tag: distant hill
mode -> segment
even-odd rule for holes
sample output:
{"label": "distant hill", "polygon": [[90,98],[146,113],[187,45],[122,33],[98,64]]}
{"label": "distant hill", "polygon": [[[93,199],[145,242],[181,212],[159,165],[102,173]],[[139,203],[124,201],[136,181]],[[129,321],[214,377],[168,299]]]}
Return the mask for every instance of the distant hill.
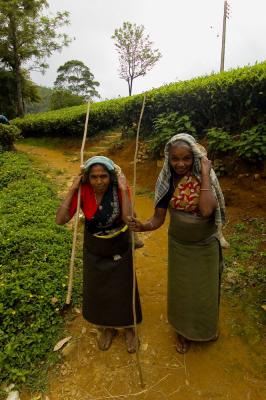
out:
{"label": "distant hill", "polygon": [[52,88],[50,88],[43,86],[39,86],[37,85],[39,97],[40,97],[40,101],[38,102],[30,103],[32,102],[25,102],[25,113],[28,114],[32,114],[41,112],[45,112],[50,110],[50,99],[52,92]]}

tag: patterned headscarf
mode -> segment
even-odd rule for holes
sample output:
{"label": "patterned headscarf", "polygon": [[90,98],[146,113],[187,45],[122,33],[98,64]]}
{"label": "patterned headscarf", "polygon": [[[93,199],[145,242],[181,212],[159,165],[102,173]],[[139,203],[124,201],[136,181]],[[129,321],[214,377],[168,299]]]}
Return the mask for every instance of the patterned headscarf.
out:
{"label": "patterned headscarf", "polygon": [[[165,158],[163,167],[158,177],[155,189],[155,207],[168,191],[170,187],[171,170],[169,160],[169,154],[170,148],[172,144],[179,140],[185,141],[190,147],[192,151],[194,159],[192,170],[193,175],[201,182],[201,158],[206,156],[206,152],[205,148],[197,143],[193,136],[185,133],[181,133],[174,136],[167,142],[164,151]],[[215,221],[217,226],[225,223],[225,209],[224,198],[216,175],[213,169],[211,169],[210,176],[212,189],[217,200],[217,207],[215,211]]]}

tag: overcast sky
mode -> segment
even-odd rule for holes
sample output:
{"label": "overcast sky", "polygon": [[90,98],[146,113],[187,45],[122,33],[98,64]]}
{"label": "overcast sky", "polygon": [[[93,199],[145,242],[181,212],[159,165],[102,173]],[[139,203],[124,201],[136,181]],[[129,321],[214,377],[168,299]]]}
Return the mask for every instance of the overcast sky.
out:
{"label": "overcast sky", "polygon": [[[137,78],[133,84],[133,94],[140,93],[162,85],[168,83],[208,74],[219,71],[222,34],[222,24],[224,1],[219,0],[87,0],[49,0],[51,14],[57,11],[66,10],[70,12],[70,25],[63,29],[65,33],[75,38],[70,45],[48,59],[49,67],[44,76],[36,72],[32,72],[31,76],[34,82],[41,85],[52,87],[57,75],[57,68],[68,60],[75,59],[81,60],[88,66],[100,85],[98,89],[102,99],[128,95],[127,83],[118,77],[118,57],[113,41],[111,37],[115,29],[120,27],[126,21],[140,25],[144,25],[145,30],[154,44],[154,48],[158,48],[162,54],[161,59],[146,76]],[[227,30],[225,64],[225,70],[266,60],[266,0],[229,0],[230,10],[230,17],[227,21]]]}

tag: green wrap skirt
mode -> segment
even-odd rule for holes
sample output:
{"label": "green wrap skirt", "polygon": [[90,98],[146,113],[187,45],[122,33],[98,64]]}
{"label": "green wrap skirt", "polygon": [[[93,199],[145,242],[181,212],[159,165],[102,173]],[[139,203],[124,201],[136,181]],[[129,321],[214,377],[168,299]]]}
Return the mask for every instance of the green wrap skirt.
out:
{"label": "green wrap skirt", "polygon": [[179,334],[190,340],[201,341],[207,341],[212,339],[217,335],[218,328],[220,284],[220,280],[222,269],[222,257],[220,244],[217,238],[217,228],[213,218],[205,218],[189,214],[184,212],[170,209],[170,223],[168,233],[168,309],[168,318],[169,322]]}

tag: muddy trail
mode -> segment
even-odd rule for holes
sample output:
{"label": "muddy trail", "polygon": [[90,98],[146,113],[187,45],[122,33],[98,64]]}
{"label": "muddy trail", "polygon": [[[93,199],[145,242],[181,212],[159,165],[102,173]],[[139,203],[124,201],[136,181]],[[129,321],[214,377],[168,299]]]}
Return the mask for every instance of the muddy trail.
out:
{"label": "muddy trail", "polygon": [[[140,234],[146,246],[136,251],[136,268],[143,310],[143,323],[138,327],[141,344],[139,355],[145,387],[140,386],[135,355],[127,354],[123,331],[119,331],[108,351],[102,352],[97,349],[95,327],[83,319],[79,310],[73,310],[67,328],[72,338],[64,353],[63,362],[50,371],[48,388],[44,397],[36,397],[48,400],[98,400],[111,399],[180,400],[215,399],[228,400],[261,400],[266,398],[265,382],[263,378],[263,345],[235,332],[234,325],[241,320],[243,324],[247,323],[244,317],[222,296],[220,316],[220,336],[217,342],[201,344],[193,344],[189,352],[185,355],[178,354],[175,349],[175,333],[167,321],[166,312],[167,242],[167,222],[159,230]],[[79,144],[70,143],[51,148],[21,144],[17,145],[18,150],[28,153],[32,160],[51,180],[55,180],[59,188],[59,193],[61,197],[74,176],[79,172]],[[265,194],[265,179],[259,184],[249,176],[220,180],[228,202],[229,226],[240,219],[263,216],[263,190]],[[138,216],[143,219],[151,215],[153,208],[153,199],[148,193],[154,189],[155,180],[160,169],[155,161],[146,161],[138,165],[136,209]],[[130,143],[110,156],[124,171],[130,182],[132,178],[132,164],[134,144]],[[35,398],[28,393],[21,393],[21,400],[27,400]],[[240,190],[236,180],[243,179]]]}

